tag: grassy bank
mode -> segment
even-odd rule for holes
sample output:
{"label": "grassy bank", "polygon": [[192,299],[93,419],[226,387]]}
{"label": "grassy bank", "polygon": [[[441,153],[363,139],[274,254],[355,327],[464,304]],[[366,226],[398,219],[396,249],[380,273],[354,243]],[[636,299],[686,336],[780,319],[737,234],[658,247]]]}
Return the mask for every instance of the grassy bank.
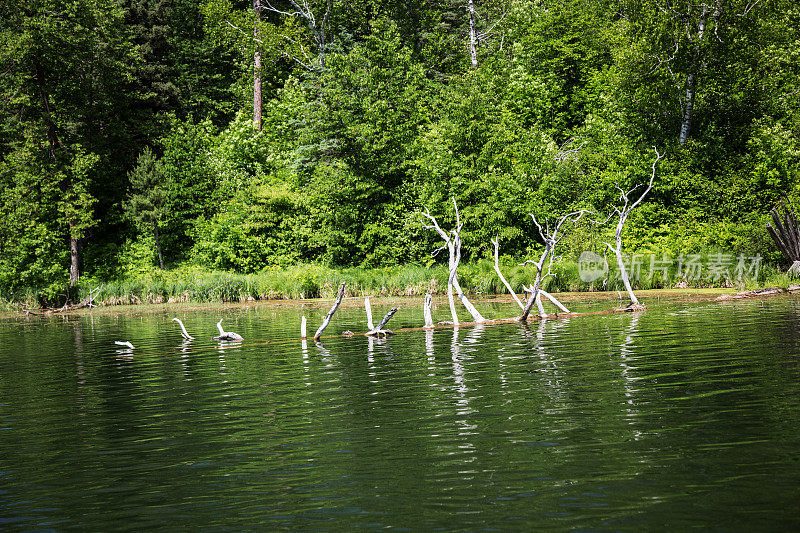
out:
{"label": "grassy bank", "polygon": [[[228,302],[281,299],[331,298],[342,281],[346,282],[346,296],[415,296],[429,292],[435,295],[446,292],[447,268],[441,264],[428,267],[410,265],[373,269],[351,268],[340,269],[306,263],[283,269],[271,269],[252,274],[207,271],[197,268],[184,267],[168,271],[151,270],[130,279],[106,281],[84,277],[72,299],[76,301],[87,296],[90,289],[100,289],[94,302],[105,306],[150,303],[183,302]],[[761,264],[744,272],[734,257],[725,265],[713,253],[693,258],[693,266],[676,262],[670,266],[659,258],[661,269],[648,257],[640,258],[630,270],[634,289],[725,287],[739,290],[767,286],[787,287],[793,280],[773,266]],[[609,265],[608,273],[588,283],[584,281],[586,266],[573,259],[565,259],[552,266],[552,275],[544,279],[543,288],[552,292],[575,292],[613,290],[624,290],[615,265]],[[495,272],[493,262],[482,260],[459,266],[459,280],[464,290],[476,295],[506,293],[505,288]],[[535,267],[520,266],[517,261],[506,259],[501,264],[503,273],[516,292],[521,293],[523,285],[531,285],[535,277]],[[0,307],[10,310],[58,304],[43,301],[40,294],[32,289],[17,295],[4,295]],[[649,267],[656,267],[657,272],[651,272]]]}

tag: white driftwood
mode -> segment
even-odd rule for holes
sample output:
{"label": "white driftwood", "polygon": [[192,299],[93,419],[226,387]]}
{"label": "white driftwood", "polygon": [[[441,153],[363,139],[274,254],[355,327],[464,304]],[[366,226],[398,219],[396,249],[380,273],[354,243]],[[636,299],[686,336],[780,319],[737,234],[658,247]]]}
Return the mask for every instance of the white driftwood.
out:
{"label": "white driftwood", "polygon": [[234,332],[225,332],[222,327],[222,318],[217,324],[220,335],[216,337],[211,338],[215,340],[228,341],[242,341],[244,337]]}
{"label": "white driftwood", "polygon": [[364,335],[371,336],[392,335],[393,333],[389,330],[383,328],[399,309],[399,307],[393,307],[383,318],[377,325]]}
{"label": "white driftwood", "polygon": [[432,317],[432,297],[430,293],[427,293],[425,297],[424,304],[424,314],[425,324],[424,328],[431,328],[435,327]]}
{"label": "white driftwood", "polygon": [[539,291],[537,295],[536,296],[536,302],[537,308],[539,312],[539,316],[542,318],[546,318],[547,314],[545,310],[544,309],[541,298],[541,289],[539,289]]}
{"label": "white driftwood", "polygon": [[491,239],[492,244],[493,242],[495,252],[494,253],[495,262],[494,263],[495,270],[499,278],[504,285],[512,296],[514,300],[519,306],[522,310],[526,307],[524,305],[520,300],[510,284],[506,279],[502,273],[500,269],[499,262],[499,237],[494,238],[496,239]]}
{"label": "white driftwood", "polygon": [[323,321],[323,322],[316,332],[314,338],[315,341],[319,339],[322,333],[326,328],[330,322],[333,315],[337,309],[340,304],[343,297],[345,285],[346,282],[342,282],[339,287],[337,297],[332,307],[327,314]]}
{"label": "white driftwood", "polygon": [[540,295],[544,296],[548,299],[562,311],[565,313],[571,313],[563,304],[550,294],[545,291],[540,289]]}
{"label": "white driftwood", "polygon": [[456,313],[453,296],[453,290],[454,288],[460,300],[472,317],[474,322],[481,323],[487,321],[471,303],[466,296],[458,283],[457,270],[461,255],[460,249],[461,245],[460,232],[462,227],[456,202],[453,197],[453,201],[456,217],[456,229],[452,230],[448,233],[441,228],[435,218],[431,215],[427,209],[423,215],[431,221],[431,225],[422,224],[425,229],[432,229],[436,231],[445,242],[445,245],[432,252],[434,257],[447,247],[449,253],[448,264],[449,268],[448,287],[448,298],[454,326],[460,324]]}
{"label": "white driftwood", "polygon": [[307,320],[305,315],[303,315],[301,319],[301,339],[306,339],[307,337]]}
{"label": "white driftwood", "polygon": [[181,330],[181,335],[185,340],[190,341],[194,339],[193,337],[189,335],[183,323],[178,317],[172,319],[172,321],[176,321],[179,325]]}
{"label": "white driftwood", "polygon": [[373,323],[373,319],[370,300],[369,301],[369,296],[366,296],[364,301],[366,316],[367,314],[367,325],[368,331],[375,329]]}
{"label": "white driftwood", "polygon": [[605,243],[608,248],[615,254],[623,283],[631,301],[629,307],[633,306],[637,307],[641,306],[638,299],[634,293],[624,263],[622,253],[622,233],[625,222],[633,209],[639,205],[652,188],[656,172],[657,163],[664,156],[654,147],[656,158],[652,165],[651,175],[646,187],[636,200],[631,202],[630,195],[642,185],[640,184],[635,186],[626,192],[617,186],[620,192],[620,199],[623,204],[621,208],[615,206],[614,211],[618,216],[618,220],[615,232],[615,246]]}

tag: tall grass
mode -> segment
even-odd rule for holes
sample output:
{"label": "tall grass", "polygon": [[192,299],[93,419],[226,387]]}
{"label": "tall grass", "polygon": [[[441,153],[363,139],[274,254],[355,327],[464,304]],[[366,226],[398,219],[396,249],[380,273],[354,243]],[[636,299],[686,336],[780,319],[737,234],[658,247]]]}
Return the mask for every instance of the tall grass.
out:
{"label": "tall grass", "polygon": [[[286,268],[267,269],[255,274],[207,271],[194,267],[183,267],[168,271],[153,270],[133,278],[106,282],[84,277],[78,291],[78,298],[85,298],[91,289],[100,288],[94,303],[102,305],[178,302],[235,302],[277,299],[333,298],[340,283],[346,282],[346,296],[410,296],[445,293],[448,273],[445,265],[428,266],[410,265],[370,269],[358,268],[339,269],[315,264],[302,264]],[[770,265],[761,265],[757,277],[738,279],[732,276],[704,277],[688,279],[685,272],[678,272],[677,264],[650,277],[645,263],[643,271],[630,273],[634,290],[680,287],[727,287],[741,290],[764,286],[786,287],[796,281]],[[615,264],[610,264],[608,275],[588,283],[582,280],[580,266],[576,259],[566,258],[552,265],[550,274],[542,280],[542,287],[550,292],[624,290]],[[458,272],[461,288],[472,294],[501,294],[507,291],[495,273],[493,261],[486,259],[460,265]],[[517,293],[534,283],[536,272],[532,265],[523,266],[511,258],[504,258],[501,264],[503,274]],[[0,301],[0,310],[37,306],[37,295],[34,289]],[[706,265],[713,260],[714,254],[706,254],[698,260]]]}

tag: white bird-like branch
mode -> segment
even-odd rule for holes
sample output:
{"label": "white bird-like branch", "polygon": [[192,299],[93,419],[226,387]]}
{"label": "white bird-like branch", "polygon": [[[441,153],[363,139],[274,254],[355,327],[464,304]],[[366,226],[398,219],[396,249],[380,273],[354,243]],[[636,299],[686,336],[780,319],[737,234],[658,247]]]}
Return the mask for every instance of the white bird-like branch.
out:
{"label": "white bird-like branch", "polygon": [[220,335],[216,337],[212,337],[213,340],[232,341],[242,341],[244,337],[234,332],[225,332],[222,327],[222,318],[217,324],[217,327],[220,333]]}
{"label": "white bird-like branch", "polygon": [[172,321],[176,321],[179,325],[181,330],[181,336],[185,339],[190,341],[194,339],[193,337],[189,335],[183,323],[178,317],[172,319]]}

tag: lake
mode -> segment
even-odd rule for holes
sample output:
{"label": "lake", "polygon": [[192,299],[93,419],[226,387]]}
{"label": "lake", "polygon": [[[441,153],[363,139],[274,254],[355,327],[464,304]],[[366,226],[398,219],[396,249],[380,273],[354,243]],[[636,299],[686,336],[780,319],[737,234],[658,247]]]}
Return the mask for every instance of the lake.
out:
{"label": "lake", "polygon": [[[129,309],[115,314],[99,310],[79,315],[3,319],[0,323],[0,529],[122,531],[189,529],[215,531],[394,529],[407,530],[585,530],[797,530],[800,526],[800,298],[780,297],[723,302],[646,298],[647,312],[580,316],[529,322],[400,332],[386,339],[341,336],[342,330],[365,331],[363,306],[351,299],[338,310],[321,343],[299,341],[300,315],[307,315],[312,335],[331,302]],[[417,327],[423,324],[421,299],[408,299],[387,327]],[[514,316],[513,303],[475,301],[487,317]],[[210,340],[221,317],[226,330],[240,333],[246,339],[238,345]],[[574,301],[575,310],[612,309],[615,300]],[[173,317],[180,317],[196,340],[183,343]],[[372,303],[376,321],[390,308],[389,301]],[[438,300],[434,319],[447,320],[447,301]],[[114,340],[131,341],[133,350],[114,345]]]}

